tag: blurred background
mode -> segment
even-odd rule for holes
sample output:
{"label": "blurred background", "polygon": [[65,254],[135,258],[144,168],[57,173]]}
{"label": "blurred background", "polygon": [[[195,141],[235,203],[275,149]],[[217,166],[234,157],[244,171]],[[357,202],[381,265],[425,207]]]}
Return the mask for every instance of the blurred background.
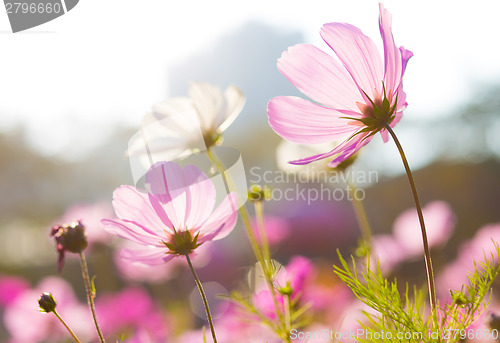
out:
{"label": "blurred background", "polygon": [[[277,171],[276,148],[281,140],[267,125],[266,102],[276,95],[301,95],[276,69],[276,61],[287,47],[300,43],[311,43],[331,53],[319,35],[319,28],[326,22],[348,22],[362,29],[383,50],[378,28],[378,3],[374,1],[271,1],[234,2],[226,1],[109,1],[103,2],[83,1],[67,15],[32,30],[10,34],[6,15],[0,18],[0,229],[0,275],[20,275],[34,285],[46,275],[57,275],[55,249],[48,237],[51,225],[58,222],[75,205],[110,204],[113,190],[123,184],[133,183],[125,151],[130,137],[138,130],[142,117],[154,103],[170,97],[186,95],[191,81],[210,82],[222,88],[235,84],[245,93],[247,101],[242,113],[224,135],[224,145],[240,150],[248,173],[254,166],[263,171]],[[383,2],[393,16],[393,33],[396,43],[414,52],[404,79],[409,106],[396,129],[414,171],[422,202],[445,200],[456,215],[456,229],[448,244],[437,252],[437,269],[456,256],[461,242],[471,238],[480,227],[500,220],[500,45],[494,43],[500,31],[500,2],[481,0],[471,3],[452,1],[433,1],[405,2],[393,0]],[[338,246],[350,253],[357,243],[359,230],[349,201],[306,203],[298,201],[270,201],[265,208],[267,215],[278,218],[289,234],[275,248],[275,257],[282,263],[297,254],[320,260],[333,261]],[[379,136],[361,152],[353,168],[360,171],[378,171],[378,181],[365,186],[367,214],[376,234],[390,233],[395,217],[413,204],[403,167],[393,143],[384,144]],[[231,290],[253,262],[241,226],[223,244],[225,253],[212,257],[225,272],[199,271],[206,281],[216,281]],[[89,258],[93,273],[113,264],[113,249],[103,245],[95,249]],[[182,283],[190,283],[184,270],[166,285],[147,286],[160,295],[162,287],[174,293],[163,298],[166,303],[183,294]],[[118,291],[128,281],[117,273],[97,277],[100,291]],[[409,280],[423,280],[423,262],[419,260],[393,272]],[[62,275],[83,295],[76,261],[70,260]],[[302,187],[319,187],[314,182]],[[269,187],[287,187],[271,183]],[[224,256],[231,256],[230,264]]]}

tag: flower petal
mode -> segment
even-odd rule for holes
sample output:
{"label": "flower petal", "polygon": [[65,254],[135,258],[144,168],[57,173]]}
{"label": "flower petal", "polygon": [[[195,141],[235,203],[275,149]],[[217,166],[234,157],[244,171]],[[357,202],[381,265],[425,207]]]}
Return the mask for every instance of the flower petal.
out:
{"label": "flower petal", "polygon": [[128,155],[139,160],[140,164],[145,167],[144,171],[148,169],[153,163],[159,161],[172,160],[186,155],[193,150],[202,150],[206,149],[200,124],[197,113],[189,98],[174,98],[153,105],[152,111],[144,116],[142,128],[129,140]]}
{"label": "flower petal", "polygon": [[226,130],[234,121],[241,111],[244,105],[246,100],[243,94],[240,89],[233,85],[231,85],[226,89],[224,93],[225,105],[225,110],[224,115],[223,122],[219,123],[218,122],[214,123],[214,127],[219,129],[217,130],[221,132]]}
{"label": "flower petal", "polygon": [[316,155],[302,159],[288,162],[288,163],[301,165],[306,164],[339,154],[341,154],[328,164],[329,167],[333,168],[350,157],[370,141],[373,137],[366,137],[370,134],[368,132],[359,134],[350,139],[347,139],[330,151],[326,153]]}
{"label": "flower petal", "polygon": [[175,255],[165,253],[169,250],[165,247],[149,247],[149,246],[142,249],[121,249],[120,255],[123,259],[145,265],[152,266],[161,264],[167,262],[175,257]]}
{"label": "flower petal", "polygon": [[217,240],[226,237],[233,229],[236,223],[238,216],[238,196],[236,192],[231,192],[221,203],[207,220],[201,227],[199,231],[200,233],[200,242],[204,242],[210,240]]}
{"label": "flower petal", "polygon": [[269,124],[280,136],[291,141],[301,143],[324,143],[329,142],[343,138],[359,129],[359,126],[349,125],[347,120],[340,118],[346,115],[339,111],[318,105],[298,97],[286,96],[274,97],[269,102],[267,111],[269,118]]}
{"label": "flower petal", "polygon": [[120,219],[135,222],[151,230],[152,233],[158,234],[162,234],[165,227],[172,228],[172,224],[166,217],[162,222],[153,208],[149,200],[147,193],[140,191],[134,187],[130,186],[121,186],[114,191],[113,196],[113,206],[116,214]]}
{"label": "flower petal", "polygon": [[224,101],[222,91],[217,87],[207,83],[193,82],[189,88],[189,95],[198,114],[201,127],[204,132],[216,129],[215,123],[219,123],[219,125],[224,121],[225,117],[222,110]]}
{"label": "flower petal", "polygon": [[399,88],[403,72],[401,53],[395,44],[392,33],[391,26],[392,17],[390,12],[385,9],[382,3],[379,3],[379,9],[380,13],[379,18],[379,26],[384,48],[384,63],[385,67],[384,78],[385,89],[392,94]]}
{"label": "flower petal", "polygon": [[340,155],[338,156],[328,164],[329,167],[334,168],[338,166],[338,165],[352,156],[364,146],[370,142],[373,137],[373,134],[371,137],[369,132],[365,133],[359,134],[355,137],[349,141],[347,141],[342,144],[335,149]]}
{"label": "flower petal", "polygon": [[277,64],[278,70],[296,87],[307,96],[316,101],[333,108],[357,111],[356,102],[360,102],[364,100],[360,95],[356,85],[343,66],[330,55],[312,45],[306,44],[298,44],[287,49],[282,55]]}
{"label": "flower petal", "polygon": [[158,216],[165,222],[166,218],[170,221],[176,230],[184,229],[187,215],[187,208],[188,196],[182,168],[177,164],[173,162],[158,162],[152,166],[146,174],[146,178],[145,182],[149,193],[149,199]]}
{"label": "flower petal", "polygon": [[137,223],[123,220],[119,220],[103,219],[101,223],[104,229],[111,234],[127,239],[142,245],[159,245],[161,241],[161,237],[150,231],[141,226]]}
{"label": "flower petal", "polygon": [[400,48],[399,47],[402,58],[402,75],[403,75],[406,69],[407,63],[409,59],[413,56],[413,53],[402,46]]}
{"label": "flower petal", "polygon": [[365,91],[372,100],[375,89],[382,89],[381,84],[383,76],[383,68],[379,53],[375,45],[371,39],[363,34],[358,28],[349,24],[341,23],[330,23],[323,26],[320,33],[324,41],[332,48],[343,64],[357,85],[361,94]]}
{"label": "flower petal", "polygon": [[189,165],[184,168],[184,175],[188,189],[188,205],[186,223],[186,228],[196,228],[208,218],[214,209],[216,198],[216,192],[215,187],[210,179],[197,167],[192,165]]}

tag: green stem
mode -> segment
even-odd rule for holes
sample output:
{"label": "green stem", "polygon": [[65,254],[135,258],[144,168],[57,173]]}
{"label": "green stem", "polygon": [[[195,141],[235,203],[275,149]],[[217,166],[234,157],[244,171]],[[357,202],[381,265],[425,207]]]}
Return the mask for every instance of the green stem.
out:
{"label": "green stem", "polygon": [[210,309],[209,306],[202,284],[200,281],[192,264],[188,254],[185,255],[185,256],[196,283],[197,287],[202,298],[204,304],[205,310],[211,331],[213,340],[214,343],[217,343],[217,341],[214,327]]}
{"label": "green stem", "polygon": [[101,343],[106,343],[106,342],[99,326],[97,318],[95,311],[95,303],[94,305],[95,292],[91,283],[87,265],[85,255],[81,252],[79,252],[82,271],[82,274],[84,281],[86,289],[88,303],[90,307],[92,315],[98,335]]}
{"label": "green stem", "polygon": [[65,327],[71,335],[75,341],[75,342],[80,343],[79,339],[78,339],[74,333],[62,318],[55,309],[54,311],[52,311],[54,314],[58,319]]}
{"label": "green stem", "polygon": [[368,253],[369,254],[371,253],[372,239],[372,229],[368,219],[364,205],[362,201],[356,197],[357,185],[348,182],[347,186],[351,191],[351,201],[355,214],[357,220],[360,227],[362,236]]}
{"label": "green stem", "polygon": [[[265,279],[273,300],[274,306],[283,330],[286,330],[286,324],[284,316],[280,309],[276,294],[276,291],[273,284],[273,273],[271,269],[267,267],[265,259],[254,234],[247,210],[245,206],[240,206],[239,212],[253,251],[263,270],[264,276]],[[218,158],[211,148],[207,148],[207,153],[210,160],[217,170],[223,177],[227,184],[230,191],[237,190],[230,176],[225,173],[225,168],[222,162]],[[291,342],[288,334],[287,336],[287,342]],[[281,333],[282,336],[285,333]]]}
{"label": "green stem", "polygon": [[408,177],[416,207],[420,224],[423,243],[424,249],[424,253],[428,282],[430,302],[432,311],[433,321],[437,327],[437,301],[434,275],[431,257],[422,210],[413,176],[404,152],[402,147],[396,135],[388,123],[385,127],[392,137],[397,147],[404,165],[405,170]]}
{"label": "green stem", "polygon": [[271,263],[269,246],[267,238],[267,234],[265,230],[264,216],[263,211],[263,206],[262,201],[255,201],[254,204],[257,223],[257,224],[259,231],[260,238],[262,249],[263,256],[264,260],[268,262],[269,264]]}

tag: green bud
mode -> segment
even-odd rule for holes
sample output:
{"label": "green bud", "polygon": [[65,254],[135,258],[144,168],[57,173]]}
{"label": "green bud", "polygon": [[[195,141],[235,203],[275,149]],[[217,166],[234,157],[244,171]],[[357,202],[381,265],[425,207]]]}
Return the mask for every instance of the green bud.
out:
{"label": "green bud", "polygon": [[271,200],[272,194],[272,192],[270,188],[266,186],[262,187],[258,185],[252,185],[249,189],[248,193],[248,197],[249,201],[257,202],[260,201],[267,201]]}
{"label": "green bud", "polygon": [[292,288],[291,287],[289,282],[287,282],[286,286],[279,288],[278,287],[278,292],[283,295],[286,295],[291,296],[293,292]]}

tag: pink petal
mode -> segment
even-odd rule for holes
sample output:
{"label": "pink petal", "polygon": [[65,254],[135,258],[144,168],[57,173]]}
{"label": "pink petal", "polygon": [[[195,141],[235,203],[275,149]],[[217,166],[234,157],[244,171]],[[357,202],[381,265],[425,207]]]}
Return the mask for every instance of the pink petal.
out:
{"label": "pink petal", "polygon": [[165,217],[162,222],[153,208],[149,200],[148,194],[140,191],[134,187],[130,186],[121,186],[114,191],[113,196],[113,205],[116,214],[120,219],[138,223],[145,227],[149,228],[153,232],[161,235],[166,226],[172,229],[172,223]]}
{"label": "pink petal", "polygon": [[287,49],[278,61],[278,70],[296,87],[303,93],[312,99],[318,102],[333,108],[346,109],[357,111],[356,102],[360,102],[364,100],[360,95],[356,85],[343,66],[331,56],[312,45],[306,44],[298,44]]}
{"label": "pink petal", "polygon": [[379,5],[380,14],[379,19],[379,27],[384,47],[384,60],[385,70],[384,81],[387,92],[391,92],[394,93],[398,88],[403,74],[402,61],[400,50],[395,45],[391,29],[391,25],[392,17],[389,11],[385,9],[381,2]]}
{"label": "pink petal", "polygon": [[148,188],[150,202],[159,217],[165,222],[167,217],[176,230],[183,229],[186,221],[187,211],[188,195],[182,168],[177,164],[173,162],[156,162],[146,174],[146,184]]}
{"label": "pink petal", "polygon": [[129,261],[151,266],[158,265],[169,261],[176,256],[174,255],[165,253],[169,250],[165,247],[146,247],[143,249],[122,249],[120,256],[124,259]]}
{"label": "pink petal", "polygon": [[298,97],[286,96],[280,96],[274,98],[269,101],[267,112],[269,117],[269,125],[282,137],[293,142],[314,144],[317,143],[325,143],[344,138],[358,129],[358,126],[348,124],[349,120],[340,118],[346,115],[336,110],[318,105]]}
{"label": "pink petal", "polygon": [[200,237],[201,242],[221,239],[227,236],[233,229],[236,223],[238,216],[238,194],[232,191],[221,203],[212,214],[205,223],[203,223],[199,231],[203,237]]}
{"label": "pink petal", "polygon": [[111,234],[133,241],[139,244],[146,245],[159,245],[163,237],[157,235],[146,228],[137,223],[133,222],[129,222],[124,220],[119,220],[103,219],[101,222],[105,230]]}
{"label": "pink petal", "polygon": [[338,166],[342,162],[348,159],[358,151],[364,146],[370,142],[373,137],[368,135],[371,133],[363,133],[358,135],[349,141],[343,143],[335,149],[337,153],[341,154],[338,156],[328,164],[329,167],[334,168]]}
{"label": "pink petal", "polygon": [[339,154],[341,154],[337,157],[328,164],[329,167],[334,168],[339,164],[349,158],[372,139],[372,137],[367,137],[370,133],[361,133],[350,139],[347,139],[329,152],[322,154],[315,155],[307,158],[302,159],[288,162],[290,163],[299,165],[306,164]]}
{"label": "pink petal", "polygon": [[212,212],[215,205],[216,197],[216,192],[215,187],[210,179],[197,167],[192,165],[189,165],[184,168],[184,175],[188,189],[187,193],[188,195],[188,204],[186,226],[188,228],[198,227],[202,223],[209,217]]}
{"label": "pink petal", "polygon": [[400,49],[400,53],[402,57],[402,75],[404,74],[407,64],[408,60],[413,56],[413,53],[402,46],[398,49]]}
{"label": "pink petal", "polygon": [[382,61],[375,45],[371,39],[363,34],[358,28],[349,24],[341,23],[330,23],[323,26],[320,33],[325,42],[332,48],[343,64],[357,85],[362,95],[362,91],[367,93],[369,97],[373,99],[373,94],[375,89],[382,89],[381,84],[383,73]]}

